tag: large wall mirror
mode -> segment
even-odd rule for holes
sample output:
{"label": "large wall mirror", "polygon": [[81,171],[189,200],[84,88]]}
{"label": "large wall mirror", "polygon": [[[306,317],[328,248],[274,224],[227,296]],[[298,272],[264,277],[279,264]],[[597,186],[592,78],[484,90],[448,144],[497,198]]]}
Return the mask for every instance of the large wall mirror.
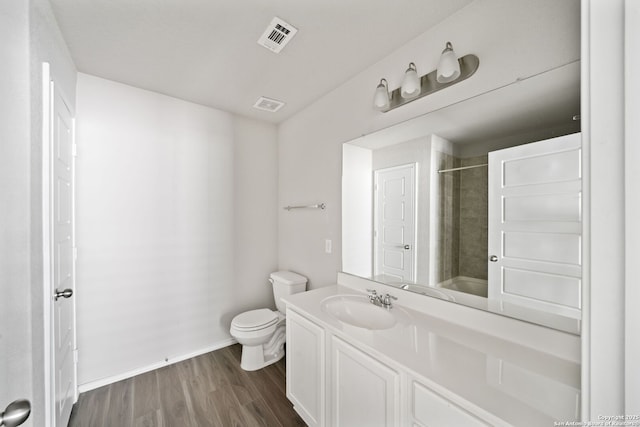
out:
{"label": "large wall mirror", "polygon": [[388,284],[403,291],[421,294],[497,313],[576,334],[580,333],[580,304],[582,281],[582,202],[580,122],[580,62],[575,61],[343,144],[343,272]]}

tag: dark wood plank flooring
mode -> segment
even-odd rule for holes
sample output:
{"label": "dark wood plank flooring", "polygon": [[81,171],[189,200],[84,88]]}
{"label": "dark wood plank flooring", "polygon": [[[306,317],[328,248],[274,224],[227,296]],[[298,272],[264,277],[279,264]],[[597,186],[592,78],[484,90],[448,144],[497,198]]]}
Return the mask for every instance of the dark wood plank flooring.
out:
{"label": "dark wood plank flooring", "polygon": [[231,346],[81,394],[72,411],[69,427],[171,427],[242,426],[306,426],[302,420],[293,409],[285,393],[285,359],[258,371],[248,372],[240,368],[241,345]]}

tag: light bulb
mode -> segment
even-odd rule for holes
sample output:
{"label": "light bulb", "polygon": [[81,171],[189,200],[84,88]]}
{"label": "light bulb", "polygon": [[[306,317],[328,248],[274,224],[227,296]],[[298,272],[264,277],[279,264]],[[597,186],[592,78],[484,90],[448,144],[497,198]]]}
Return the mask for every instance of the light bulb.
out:
{"label": "light bulb", "polygon": [[417,97],[420,93],[420,80],[417,74],[416,67],[414,63],[410,63],[408,68],[405,73],[402,83],[401,88],[401,94],[402,98],[407,99],[411,99]]}
{"label": "light bulb", "polygon": [[387,110],[390,105],[390,98],[388,88],[388,84],[386,79],[382,78],[375,91],[374,98],[374,107],[379,110]]}
{"label": "light bulb", "polygon": [[451,42],[447,42],[446,47],[443,51],[438,64],[436,81],[440,83],[448,83],[457,79],[460,75],[460,65],[458,59],[453,50]]}

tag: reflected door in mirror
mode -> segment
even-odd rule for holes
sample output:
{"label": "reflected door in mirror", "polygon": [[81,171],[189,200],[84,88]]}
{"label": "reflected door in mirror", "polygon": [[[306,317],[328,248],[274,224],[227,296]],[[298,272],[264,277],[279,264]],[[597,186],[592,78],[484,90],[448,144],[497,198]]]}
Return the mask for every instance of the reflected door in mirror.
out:
{"label": "reflected door in mirror", "polygon": [[502,311],[524,307],[550,313],[579,318],[580,314],[582,265],[581,258],[581,142],[580,133],[496,151],[489,154],[489,255],[488,264],[489,286],[489,303],[499,302]]}
{"label": "reflected door in mirror", "polygon": [[385,276],[387,280],[410,281],[414,279],[415,261],[415,163],[391,168],[376,170],[374,174],[375,209],[374,214],[374,276]]}

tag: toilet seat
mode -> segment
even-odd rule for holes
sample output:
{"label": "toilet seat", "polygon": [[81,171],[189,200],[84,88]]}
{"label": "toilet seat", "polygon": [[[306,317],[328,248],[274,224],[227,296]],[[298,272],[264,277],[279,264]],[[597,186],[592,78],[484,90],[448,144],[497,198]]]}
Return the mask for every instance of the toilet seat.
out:
{"label": "toilet seat", "polygon": [[268,328],[278,323],[279,318],[277,314],[271,310],[265,308],[263,309],[251,310],[240,314],[233,318],[231,325],[233,329],[240,331],[255,331]]}

